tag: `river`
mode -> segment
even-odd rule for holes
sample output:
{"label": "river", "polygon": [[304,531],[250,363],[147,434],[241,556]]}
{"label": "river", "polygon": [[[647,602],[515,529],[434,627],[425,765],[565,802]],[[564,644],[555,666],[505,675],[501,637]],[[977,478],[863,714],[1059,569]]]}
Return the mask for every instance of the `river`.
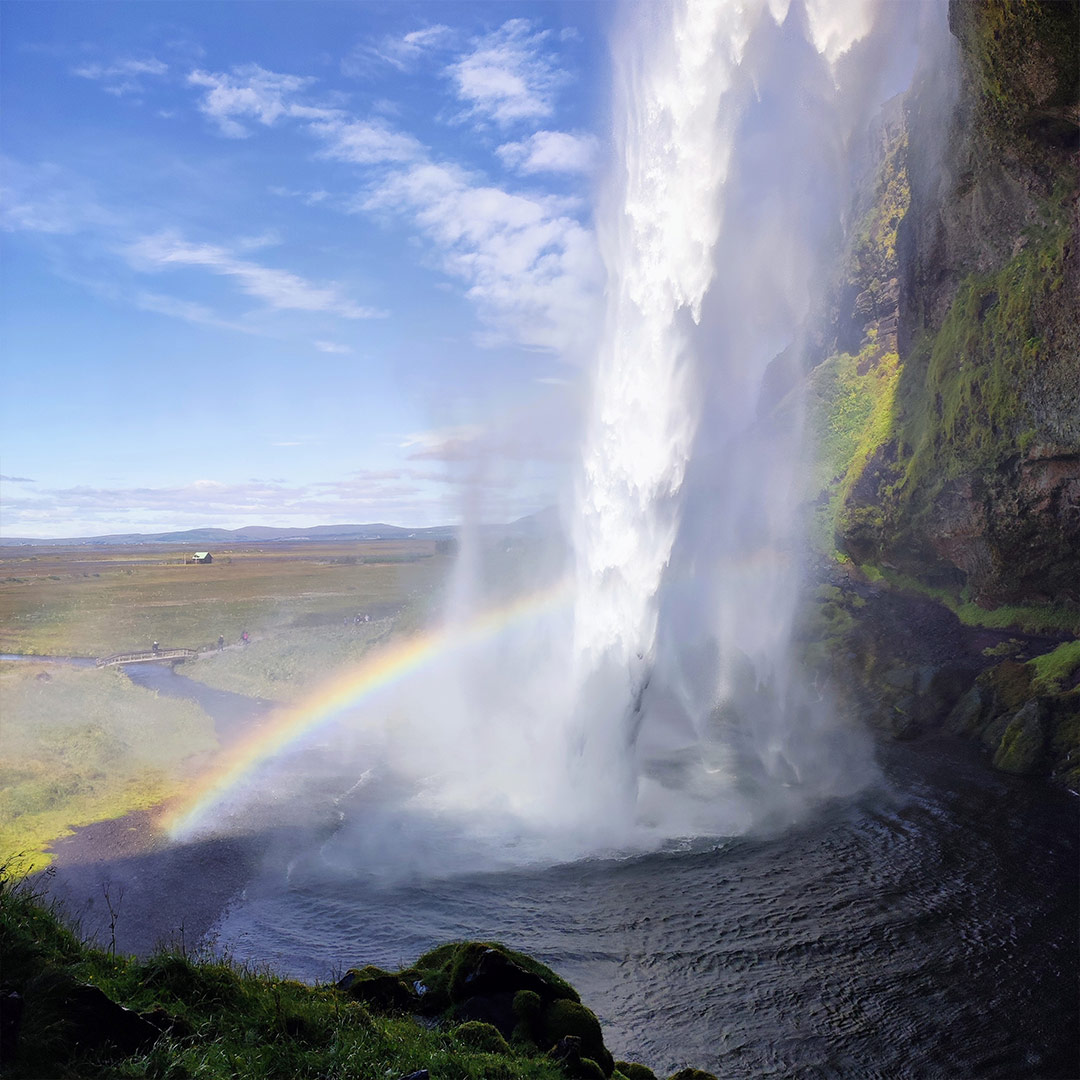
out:
{"label": "river", "polygon": [[[1029,780],[993,773],[971,745],[943,739],[879,746],[881,780],[854,798],[833,802],[779,835],[703,842],[643,857],[383,884],[358,865],[346,874],[323,859],[326,823],[259,836],[157,850],[145,858],[98,866],[101,874],[127,873],[136,885],[123,917],[131,924],[160,919],[160,892],[168,892],[170,918],[180,918],[185,893],[213,895],[212,940],[236,959],[302,979],[327,980],[353,964],[403,965],[434,944],[466,937],[496,939],[544,960],[572,982],[600,1018],[615,1056],[644,1061],[662,1074],[689,1063],[729,1078],[784,1077],[1077,1077],[1079,799]],[[191,692],[210,709],[236,710],[237,701],[147,664],[136,678],[167,692]]]}

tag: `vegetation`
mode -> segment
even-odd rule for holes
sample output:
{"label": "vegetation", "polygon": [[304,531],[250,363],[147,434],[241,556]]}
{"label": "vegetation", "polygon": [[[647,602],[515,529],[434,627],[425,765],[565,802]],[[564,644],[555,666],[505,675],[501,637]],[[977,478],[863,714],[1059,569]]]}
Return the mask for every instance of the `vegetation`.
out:
{"label": "vegetation", "polygon": [[5,717],[0,765],[0,859],[7,861],[18,855],[25,870],[40,869],[52,859],[44,849],[75,827],[157,805],[180,790],[186,760],[194,754],[211,750],[217,745],[212,721],[193,703],[163,697],[133,684],[117,670],[9,663],[0,663],[0,689]]}
{"label": "vegetation", "polygon": [[282,629],[341,625],[361,611],[382,618],[432,594],[445,578],[452,556],[435,553],[434,541],[362,541],[326,543],[241,544],[215,552],[212,565],[184,562],[190,553],[157,545],[93,548],[18,547],[0,549],[0,649],[13,653],[96,657],[146,648],[154,639],[168,646],[210,649],[221,635],[234,644],[243,631],[260,636]]}
{"label": "vegetation", "polygon": [[[0,878],[0,944],[6,988],[19,994],[24,1007],[14,1053],[2,1063],[10,1080],[92,1080],[130,1077],[150,1080],[280,1078],[352,1078],[374,1080],[407,1076],[424,1069],[439,1080],[601,1080],[656,1080],[644,1065],[609,1061],[603,1069],[588,1057],[535,1042],[524,1029],[507,1040],[493,1024],[477,1020],[457,1021],[450,1011],[422,1022],[394,1003],[362,1002],[347,984],[312,986],[238,966],[227,959],[165,951],[143,961],[87,946],[28,887]],[[538,962],[491,943],[465,943],[437,949],[394,978],[404,984],[425,977],[434,988],[442,976],[440,1005],[449,1004],[452,981],[465,967],[477,978],[476,958],[498,956],[518,978],[533,978],[537,987],[569,986]],[[600,1032],[592,1014],[570,998],[555,998],[551,1004],[570,1010],[591,1039]],[[606,1053],[602,1041],[591,1050]],[[15,1008],[9,995],[4,1007]]]}
{"label": "vegetation", "polygon": [[1032,670],[1032,687],[1036,692],[1045,694],[1056,693],[1066,689],[1070,681],[1080,673],[1080,641],[1072,641],[1064,643],[1052,651],[1031,660],[1028,665]]}
{"label": "vegetation", "polygon": [[345,623],[315,627],[286,627],[261,636],[256,634],[248,646],[201,653],[195,660],[185,663],[182,669],[184,675],[212,687],[284,704],[300,701],[324,682],[331,673],[356,665],[367,651],[399,627],[399,620],[389,618],[356,624],[351,618]]}

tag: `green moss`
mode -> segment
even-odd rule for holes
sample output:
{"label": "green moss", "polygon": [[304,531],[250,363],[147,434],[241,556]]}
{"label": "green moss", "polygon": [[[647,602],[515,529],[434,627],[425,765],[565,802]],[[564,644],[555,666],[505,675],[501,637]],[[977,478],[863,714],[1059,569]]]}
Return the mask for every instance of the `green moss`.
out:
{"label": "green moss", "polygon": [[498,1029],[492,1024],[480,1021],[469,1021],[460,1025],[453,1030],[454,1036],[467,1045],[486,1053],[501,1054],[509,1053],[510,1047]]}
{"label": "green moss", "polygon": [[816,504],[810,530],[814,548],[826,554],[834,553],[838,515],[849,492],[871,456],[888,434],[900,369],[897,353],[884,352],[871,341],[857,357],[844,353],[831,356],[812,372],[808,381],[807,404],[807,423],[815,448],[815,461],[809,487]]}
{"label": "green moss", "polygon": [[1017,132],[1035,109],[1074,105],[1080,92],[1080,47],[1076,28],[1080,17],[1080,7],[1075,0],[1058,0],[1048,3],[1037,0],[992,0],[982,3],[953,3],[950,7],[950,21],[964,48],[967,75],[974,88],[977,102],[976,121],[989,144],[999,145],[1013,141]]}
{"label": "green moss", "polygon": [[902,592],[914,593],[935,600],[953,611],[964,625],[994,629],[1017,629],[1029,633],[1059,632],[1080,633],[1080,608],[1067,603],[1036,605],[1001,605],[991,608],[984,608],[964,598],[962,590],[930,585],[912,576],[887,568],[865,563],[858,568],[868,580]]}
{"label": "green moss", "polygon": [[604,1044],[601,1027],[594,1013],[578,1002],[563,999],[552,1002],[545,1010],[542,1021],[544,1042],[550,1046],[567,1036],[575,1036],[581,1040],[581,1050],[583,1057],[591,1058],[601,1066],[605,1075],[609,1075],[614,1067],[614,1060]]}
{"label": "green moss", "polygon": [[1046,740],[1046,734],[1038,702],[1031,701],[1016,713],[1004,731],[993,759],[994,766],[1002,771],[1019,774],[1029,774],[1037,771],[1042,761]]}
{"label": "green moss", "polygon": [[[214,959],[162,954],[143,963],[86,946],[25,886],[0,877],[0,951],[5,985],[22,992],[27,1005],[16,1059],[4,1065],[5,1080],[27,1080],[44,1076],[77,1080],[179,1080],[197,1077],[201,1080],[315,1080],[333,1076],[377,1080],[427,1069],[432,1077],[470,1080],[567,1080],[558,1063],[540,1054],[510,1049],[490,1025],[466,1024],[453,1031],[421,1024],[406,1016],[376,1016],[332,986],[309,986]],[[167,1031],[150,1050],[132,1054],[89,1052],[73,1044],[58,994],[46,991],[78,984],[97,985],[112,1001],[153,1016]],[[581,1075],[597,1080],[604,1074],[600,1065],[584,1066]]]}
{"label": "green moss", "polygon": [[617,1072],[622,1074],[627,1080],[657,1080],[655,1073],[646,1066],[638,1063],[622,1061],[615,1062],[615,1068]]}
{"label": "green moss", "polygon": [[1063,689],[1066,683],[1080,668],[1080,640],[1063,643],[1052,651],[1035,658],[1027,663],[1032,673],[1032,688],[1036,693],[1045,694],[1058,692]]}

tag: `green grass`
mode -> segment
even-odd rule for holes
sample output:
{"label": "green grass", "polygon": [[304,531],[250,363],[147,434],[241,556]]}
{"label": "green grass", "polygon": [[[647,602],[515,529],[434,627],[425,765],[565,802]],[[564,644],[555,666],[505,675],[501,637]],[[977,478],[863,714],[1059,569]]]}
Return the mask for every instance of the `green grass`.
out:
{"label": "green grass", "polygon": [[871,455],[888,435],[900,370],[899,357],[894,353],[883,352],[871,341],[858,356],[842,353],[828,358],[810,374],[807,390],[807,426],[812,435],[815,451],[809,485],[811,498],[816,500],[810,530],[813,547],[824,554],[835,555],[835,535],[838,518],[847,495]]}
{"label": "green grass", "polygon": [[436,593],[445,579],[453,558],[436,552],[431,541],[245,545],[216,553],[212,565],[184,564],[185,552],[144,545],[114,548],[0,548],[0,649],[6,652],[97,657],[145,648],[155,639],[164,645],[200,649],[213,647],[219,635],[234,643],[245,629],[254,636],[285,627],[332,625],[367,609],[384,615],[418,597]]}
{"label": "green grass", "polygon": [[185,676],[216,688],[282,703],[292,703],[302,699],[317,688],[336,672],[356,666],[371,647],[387,639],[397,624],[396,619],[382,619],[366,623],[307,628],[284,628],[253,639],[247,647],[208,652],[187,663],[180,669]]}
{"label": "green grass", "polygon": [[51,860],[44,848],[76,827],[154,806],[180,791],[185,760],[194,754],[213,750],[217,744],[212,721],[193,703],[163,697],[135,685],[116,669],[81,669],[18,663],[0,663],[0,691],[4,716],[0,758],[0,862],[8,862],[18,855],[24,870],[39,869]]}
{"label": "green grass", "polygon": [[937,601],[953,611],[964,625],[994,629],[1017,629],[1029,633],[1065,633],[1080,634],[1080,609],[1067,604],[1047,605],[1002,605],[987,609],[968,600],[959,592],[943,587],[930,585],[912,576],[884,567],[862,564],[859,569],[872,581],[883,584],[898,591],[918,594]]}
{"label": "green grass", "polygon": [[[264,971],[252,971],[220,957],[164,952],[142,961],[88,946],[24,884],[0,876],[0,942],[5,984],[18,990],[26,1002],[18,1053],[3,1073],[8,1080],[48,1077],[54,1080],[116,1080],[135,1077],[150,1080],[387,1080],[427,1068],[435,1080],[568,1080],[568,1074],[529,1039],[507,1046],[476,1024],[455,1027],[372,1010],[331,986],[310,986]],[[157,1010],[158,1023],[171,1029],[149,1049],[126,1054],[106,1049],[92,1051],[73,1041],[61,998],[74,983],[99,987],[111,1000],[145,1014]],[[631,1075],[645,1075],[643,1067],[621,1063]],[[447,946],[428,955],[435,958],[461,946]],[[622,1072],[614,1071],[613,1080],[624,1080]]]}
{"label": "green grass", "polygon": [[1054,650],[1031,660],[1028,665],[1034,672],[1032,687],[1037,693],[1045,694],[1059,692],[1064,689],[1066,683],[1080,668],[1080,640],[1064,643]]}

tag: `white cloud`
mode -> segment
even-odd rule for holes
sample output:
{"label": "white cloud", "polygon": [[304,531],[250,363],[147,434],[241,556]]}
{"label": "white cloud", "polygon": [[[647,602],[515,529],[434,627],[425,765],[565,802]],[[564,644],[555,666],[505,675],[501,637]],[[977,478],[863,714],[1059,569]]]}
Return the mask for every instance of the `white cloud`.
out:
{"label": "white cloud", "polygon": [[113,227],[120,219],[98,203],[81,178],[63,172],[53,165],[28,166],[15,159],[3,158],[0,162],[3,172],[3,183],[0,187],[0,226],[9,231],[21,231],[51,234],[71,234],[98,227]]}
{"label": "white cloud", "polygon": [[142,78],[146,76],[162,76],[168,73],[168,65],[154,58],[144,60],[130,59],[116,61],[111,64],[87,64],[73,70],[73,74],[80,77],[101,82],[106,92],[119,96],[143,90]]}
{"label": "white cloud", "polygon": [[277,481],[223,482],[205,478],[170,487],[108,488],[82,485],[5,498],[4,534],[68,536],[127,530],[152,531],[213,524],[232,528],[248,524],[284,525],[297,518],[302,523],[378,520],[416,521],[418,517],[429,519],[438,503],[432,491],[414,478],[417,474],[407,467],[393,472],[357,474],[342,480],[309,485],[290,485]]}
{"label": "white cloud", "polygon": [[400,163],[415,160],[423,156],[423,147],[413,136],[393,130],[379,122],[333,119],[310,124],[310,131],[328,143],[322,156],[358,164]]}
{"label": "white cloud", "polygon": [[134,303],[137,308],[200,325],[210,326],[254,334],[261,333],[257,328],[233,321],[223,319],[205,305],[157,293],[142,291],[135,295]]}
{"label": "white cloud", "polygon": [[215,73],[198,70],[188,75],[188,85],[200,87],[206,90],[199,105],[200,110],[217,124],[222,134],[236,138],[246,137],[251,131],[236,118],[253,119],[265,126],[272,126],[283,117],[305,120],[330,119],[341,114],[339,109],[302,103],[294,99],[316,81],[312,77],[281,74],[265,70],[254,63],[234,68],[231,74]]}
{"label": "white cloud", "polygon": [[400,444],[400,448],[410,450],[409,460],[437,460],[446,461],[469,460],[477,457],[477,444],[485,429],[475,425],[463,425],[455,427],[431,430],[407,435]]}
{"label": "white cloud", "polygon": [[510,19],[497,30],[475,41],[473,50],[449,67],[448,71],[455,84],[457,95],[468,107],[468,114],[491,119],[504,126],[520,121],[546,118],[552,114],[554,93],[566,82],[566,74],[558,68],[545,48],[548,31],[535,31],[529,19]]}
{"label": "white cloud", "polygon": [[366,77],[375,69],[386,63],[403,73],[413,70],[425,56],[436,50],[447,46],[455,37],[454,31],[441,23],[411,31],[403,35],[387,35],[376,44],[365,43],[358,46],[341,64],[342,73],[351,77]]}
{"label": "white cloud", "polygon": [[474,183],[464,171],[452,165],[425,162],[391,174],[362,200],[359,208],[370,211],[391,209],[409,216],[438,247],[443,270],[467,285],[467,294],[493,329],[484,344],[516,341],[527,346],[569,352],[587,342],[599,283],[599,263],[593,233],[563,211],[565,205],[555,198],[511,194],[499,188]]}
{"label": "white cloud", "polygon": [[558,173],[589,173],[595,167],[598,148],[596,138],[586,134],[577,134],[555,131],[537,131],[526,140],[504,144],[495,151],[506,166],[525,174],[545,172]]}
{"label": "white cloud", "polygon": [[317,340],[313,342],[316,349],[327,354],[346,355],[352,354],[353,350],[351,347],[335,342],[323,340]]}
{"label": "white cloud", "polygon": [[374,318],[384,316],[384,312],[358,305],[343,295],[336,285],[317,286],[288,271],[268,267],[238,258],[225,248],[209,244],[190,244],[171,230],[140,238],[124,249],[124,254],[135,268],[153,271],[174,267],[201,267],[213,273],[234,278],[242,291],[262,301],[272,308],[326,312],[349,318]]}

